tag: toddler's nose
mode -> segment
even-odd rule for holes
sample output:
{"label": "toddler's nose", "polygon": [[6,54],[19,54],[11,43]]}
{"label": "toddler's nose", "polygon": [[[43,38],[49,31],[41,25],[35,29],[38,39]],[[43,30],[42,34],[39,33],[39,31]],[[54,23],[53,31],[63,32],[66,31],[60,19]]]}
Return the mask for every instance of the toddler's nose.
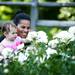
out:
{"label": "toddler's nose", "polygon": [[17,37],[17,34],[15,34],[15,37]]}

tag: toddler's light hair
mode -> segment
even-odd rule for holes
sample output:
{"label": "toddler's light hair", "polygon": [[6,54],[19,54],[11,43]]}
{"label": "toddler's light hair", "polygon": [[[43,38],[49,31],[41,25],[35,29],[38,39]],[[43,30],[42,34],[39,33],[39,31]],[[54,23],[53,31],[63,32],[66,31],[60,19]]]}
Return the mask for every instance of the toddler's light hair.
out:
{"label": "toddler's light hair", "polygon": [[8,22],[8,23],[3,24],[2,28],[1,29],[2,32],[4,33],[5,32],[9,33],[11,31],[12,27],[15,28],[16,28],[16,25],[13,23]]}

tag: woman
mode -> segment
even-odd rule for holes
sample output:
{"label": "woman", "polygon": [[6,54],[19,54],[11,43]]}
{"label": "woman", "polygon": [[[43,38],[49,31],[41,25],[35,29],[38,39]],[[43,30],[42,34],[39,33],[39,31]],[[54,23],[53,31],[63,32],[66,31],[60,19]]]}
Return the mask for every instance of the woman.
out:
{"label": "woman", "polygon": [[30,30],[30,26],[31,20],[29,16],[23,12],[21,12],[17,14],[16,15],[13,20],[14,23],[17,27],[17,32],[18,36],[20,36],[22,38],[26,38],[28,34],[28,33]]}

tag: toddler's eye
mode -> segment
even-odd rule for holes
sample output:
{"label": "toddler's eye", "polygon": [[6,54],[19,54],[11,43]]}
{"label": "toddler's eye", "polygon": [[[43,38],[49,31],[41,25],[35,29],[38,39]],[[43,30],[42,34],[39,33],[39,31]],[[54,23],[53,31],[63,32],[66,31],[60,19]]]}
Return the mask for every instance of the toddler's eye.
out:
{"label": "toddler's eye", "polygon": [[12,34],[17,34],[17,32],[13,32]]}

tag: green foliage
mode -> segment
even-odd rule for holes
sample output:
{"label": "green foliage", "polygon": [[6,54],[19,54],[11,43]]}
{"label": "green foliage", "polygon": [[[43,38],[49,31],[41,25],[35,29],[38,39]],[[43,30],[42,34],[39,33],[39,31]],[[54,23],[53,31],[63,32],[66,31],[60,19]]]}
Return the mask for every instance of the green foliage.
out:
{"label": "green foliage", "polygon": [[[14,16],[17,10],[20,9],[25,10],[26,13],[30,13],[29,10],[30,7],[26,6],[15,6],[17,5],[13,6],[11,6],[7,5],[9,6],[3,5],[1,6],[0,7],[0,20],[11,20]],[[24,1],[22,2],[26,1],[24,2],[30,2],[30,0],[17,0],[19,1],[15,0],[11,0],[11,3],[12,2]],[[2,2],[10,1],[10,0],[2,0]],[[26,9],[27,9],[27,10],[26,11]]]}
{"label": "green foliage", "polygon": [[[62,21],[64,18],[65,20],[75,20],[75,10],[74,10],[75,9],[74,7],[55,7],[53,8],[53,7],[48,7],[47,9],[46,7],[39,7],[38,11],[39,10],[39,19],[51,19],[52,20],[52,19],[61,19]],[[10,6],[8,5],[8,6],[0,6],[0,8],[1,10],[0,10],[0,20],[11,20],[14,17],[15,13],[18,9],[21,9],[25,11],[25,13],[27,13],[30,14],[30,6],[17,6],[15,5],[15,6]],[[64,2],[65,3],[65,2],[74,2],[74,0],[42,0],[38,2]],[[19,0],[17,1],[17,0],[11,0],[11,2],[20,2],[21,1],[21,2],[31,2],[32,0]],[[10,1],[10,0],[1,0],[2,2]],[[44,16],[46,14],[46,16]],[[50,13],[49,13],[50,12]],[[46,13],[47,13],[47,14]]]}
{"label": "green foliage", "polygon": [[[59,13],[58,18],[64,20],[62,19],[69,20],[75,20],[75,7],[61,7],[60,10],[60,15]],[[57,2],[66,3],[70,2],[74,2],[74,0],[57,0]]]}

